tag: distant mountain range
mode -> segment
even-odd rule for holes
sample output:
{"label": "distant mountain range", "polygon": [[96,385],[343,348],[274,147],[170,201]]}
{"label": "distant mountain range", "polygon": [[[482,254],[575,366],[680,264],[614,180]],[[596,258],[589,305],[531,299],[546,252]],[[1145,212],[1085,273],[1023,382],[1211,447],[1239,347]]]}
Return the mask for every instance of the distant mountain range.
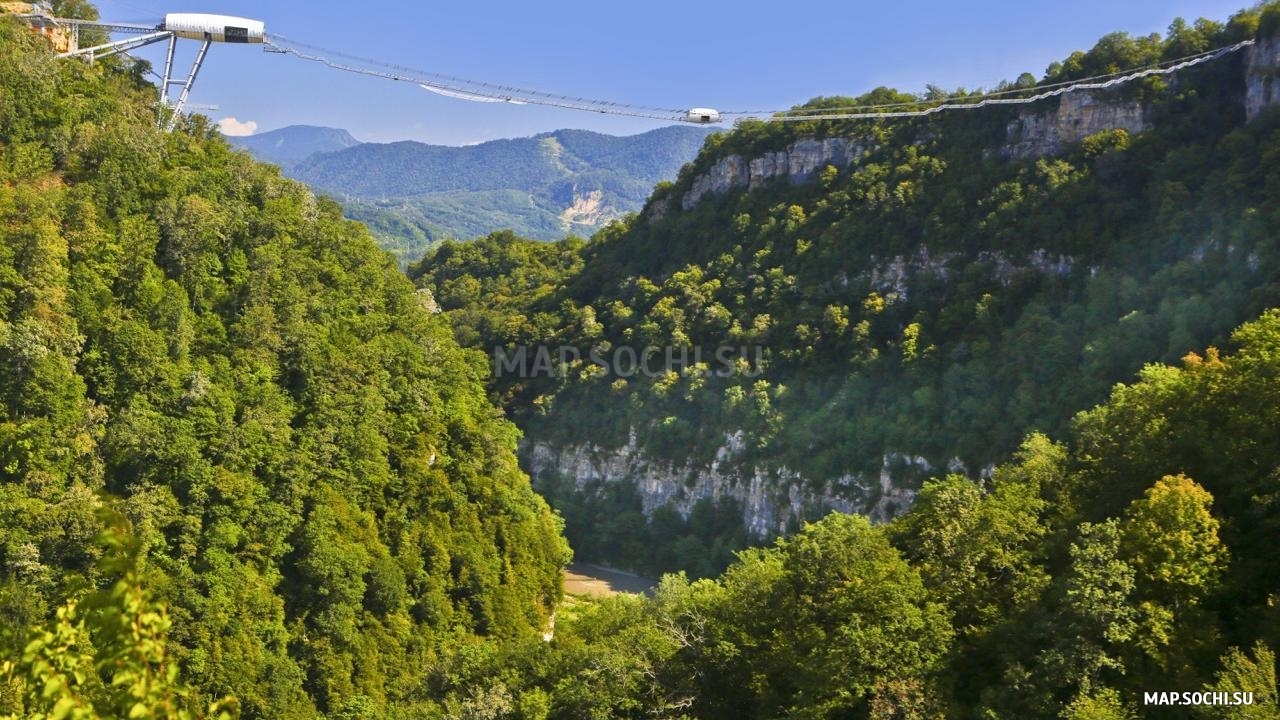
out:
{"label": "distant mountain range", "polygon": [[287,171],[300,162],[316,154],[336,152],[362,144],[345,130],[324,127],[304,126],[291,126],[257,135],[227,138],[231,143],[248,150],[258,159],[278,165]]}
{"label": "distant mountain range", "polygon": [[465,147],[438,146],[409,141],[384,144],[359,142],[345,130],[306,126],[292,126],[257,135],[227,139],[263,160],[280,165],[285,173],[342,202],[349,217],[366,222],[387,248],[397,253],[406,264],[420,256],[429,245],[448,237],[468,238],[507,228],[527,237],[552,241],[570,234],[588,235],[615,217],[639,210],[657,182],[674,179],[680,167],[696,156],[710,130],[703,127],[672,126],[621,138],[583,130],[560,130],[527,138],[492,141]]}

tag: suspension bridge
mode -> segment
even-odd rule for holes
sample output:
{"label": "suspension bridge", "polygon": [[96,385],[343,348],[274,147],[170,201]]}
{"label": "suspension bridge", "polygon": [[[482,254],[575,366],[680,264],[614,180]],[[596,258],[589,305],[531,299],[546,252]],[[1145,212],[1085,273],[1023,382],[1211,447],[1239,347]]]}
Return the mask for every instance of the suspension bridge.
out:
{"label": "suspension bridge", "polygon": [[[538,105],[585,112],[701,124],[749,120],[768,122],[798,122],[832,120],[874,120],[921,117],[1001,105],[1027,105],[1073,92],[1113,88],[1145,78],[1172,74],[1228,56],[1254,44],[1251,40],[1126,71],[1053,84],[999,91],[936,101],[810,109],[722,111],[705,107],[655,107],[555,93],[446,75],[317,47],[274,34],[268,35],[262,21],[212,14],[172,13],[156,24],[116,23],[53,17],[36,6],[29,12],[18,15],[46,37],[57,33],[63,41],[54,43],[60,57],[80,57],[90,61],[166,41],[168,46],[163,72],[159,77],[159,102],[162,112],[161,122],[171,129],[188,103],[189,95],[213,43],[260,45],[265,52],[320,64],[331,70],[409,84],[452,99],[475,102]],[[201,42],[191,69],[183,76],[175,76],[174,57],[179,40]],[[82,48],[79,40],[83,29],[93,29],[119,38]],[[180,87],[175,97],[170,92]]]}

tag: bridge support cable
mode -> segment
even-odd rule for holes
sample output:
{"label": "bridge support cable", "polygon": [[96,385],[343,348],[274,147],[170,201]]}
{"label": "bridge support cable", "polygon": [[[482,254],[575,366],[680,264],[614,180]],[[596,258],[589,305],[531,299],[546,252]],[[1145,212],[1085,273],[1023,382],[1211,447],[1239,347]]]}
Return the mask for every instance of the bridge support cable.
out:
{"label": "bridge support cable", "polygon": [[[278,35],[267,36],[262,21],[219,15],[171,13],[159,25],[142,25],[57,18],[38,14],[23,16],[34,28],[58,28],[70,33],[70,49],[59,57],[83,57],[91,61],[166,40],[169,44],[159,94],[162,126],[172,127],[186,102],[212,42],[261,44],[267,52],[290,55],[338,71],[410,83],[446,97],[479,102],[540,105],[576,111],[703,124],[722,121],[796,122],[830,120],[876,120],[925,117],[940,113],[1001,105],[1027,105],[1072,92],[1107,89],[1149,77],[1171,74],[1230,55],[1255,44],[1254,40],[1116,73],[1051,84],[1005,90],[970,97],[876,105],[770,111],[717,111],[709,108],[669,109],[565,95],[461,78],[354,56],[298,43]],[[174,54],[179,37],[203,41],[186,81],[173,80]],[[82,49],[77,46],[81,27],[137,36]],[[178,99],[170,106],[170,89],[182,85]],[[165,109],[173,111],[165,118]]]}
{"label": "bridge support cable", "polygon": [[456,99],[480,102],[502,102],[515,105],[538,105],[587,112],[670,121],[679,121],[685,118],[687,111],[683,109],[657,108],[610,101],[563,95],[487,82],[475,81],[349,55],[339,52],[298,43],[273,34],[265,44],[264,50],[320,64],[337,71],[414,84],[428,91]]}

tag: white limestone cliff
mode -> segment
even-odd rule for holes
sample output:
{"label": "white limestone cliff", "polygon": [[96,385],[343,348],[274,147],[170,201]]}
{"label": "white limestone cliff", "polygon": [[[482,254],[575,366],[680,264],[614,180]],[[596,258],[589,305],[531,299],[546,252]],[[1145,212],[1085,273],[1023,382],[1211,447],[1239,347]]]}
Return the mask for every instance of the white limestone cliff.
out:
{"label": "white limestone cliff", "polygon": [[581,491],[596,483],[634,482],[646,516],[659,507],[671,506],[687,518],[697,501],[735,499],[742,505],[745,528],[758,539],[784,534],[798,522],[831,510],[868,515],[875,522],[885,522],[906,510],[914,500],[915,491],[894,474],[905,470],[924,477],[934,470],[924,458],[897,453],[885,456],[880,473],[867,477],[848,475],[819,482],[804,478],[789,469],[742,465],[733,461],[742,448],[742,437],[741,433],[729,435],[710,466],[674,465],[651,458],[637,443],[634,434],[625,446],[609,450],[591,444],[560,447],[538,442],[521,448],[522,463],[536,483],[552,475],[572,479]]}
{"label": "white limestone cliff", "polygon": [[809,181],[822,169],[829,165],[842,168],[858,160],[870,147],[866,140],[849,138],[801,139],[785,149],[748,160],[739,155],[731,155],[721,159],[705,174],[698,177],[680,202],[685,210],[693,208],[707,194],[718,194],[737,189],[755,190],[774,178],[784,178],[795,184]]}

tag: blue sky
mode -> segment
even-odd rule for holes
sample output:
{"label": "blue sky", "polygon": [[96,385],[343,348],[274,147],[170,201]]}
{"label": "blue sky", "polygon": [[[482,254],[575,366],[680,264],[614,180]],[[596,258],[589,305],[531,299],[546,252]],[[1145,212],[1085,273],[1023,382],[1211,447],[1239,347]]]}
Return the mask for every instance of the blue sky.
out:
{"label": "blue sky", "polygon": [[[786,108],[818,95],[855,95],[881,85],[919,92],[929,83],[945,87],[988,87],[1028,70],[1039,77],[1049,64],[1117,29],[1137,34],[1163,32],[1175,17],[1224,19],[1247,4],[1244,0],[1078,0],[1074,3],[984,0],[962,3],[922,0],[895,2],[809,0],[763,3],[752,0],[648,0],[643,3],[616,3],[599,0],[428,2],[330,2],[326,0],[202,0],[173,6],[159,0],[101,0],[97,4],[105,20],[158,21],[165,12],[207,12],[263,19],[269,33],[311,45],[434,72],[577,96],[661,107],[711,107],[729,110]],[[261,47],[216,45],[199,79],[191,102],[218,105],[206,113],[217,119],[234,118],[259,132],[297,123],[346,128],[362,141],[385,142],[409,139],[452,146],[571,127],[622,135],[650,130],[663,122],[529,106],[481,104],[437,96],[408,84],[344,74],[287,56],[263,53]],[[179,59],[184,73],[198,43],[186,41]],[[159,45],[139,54],[161,65]]]}

